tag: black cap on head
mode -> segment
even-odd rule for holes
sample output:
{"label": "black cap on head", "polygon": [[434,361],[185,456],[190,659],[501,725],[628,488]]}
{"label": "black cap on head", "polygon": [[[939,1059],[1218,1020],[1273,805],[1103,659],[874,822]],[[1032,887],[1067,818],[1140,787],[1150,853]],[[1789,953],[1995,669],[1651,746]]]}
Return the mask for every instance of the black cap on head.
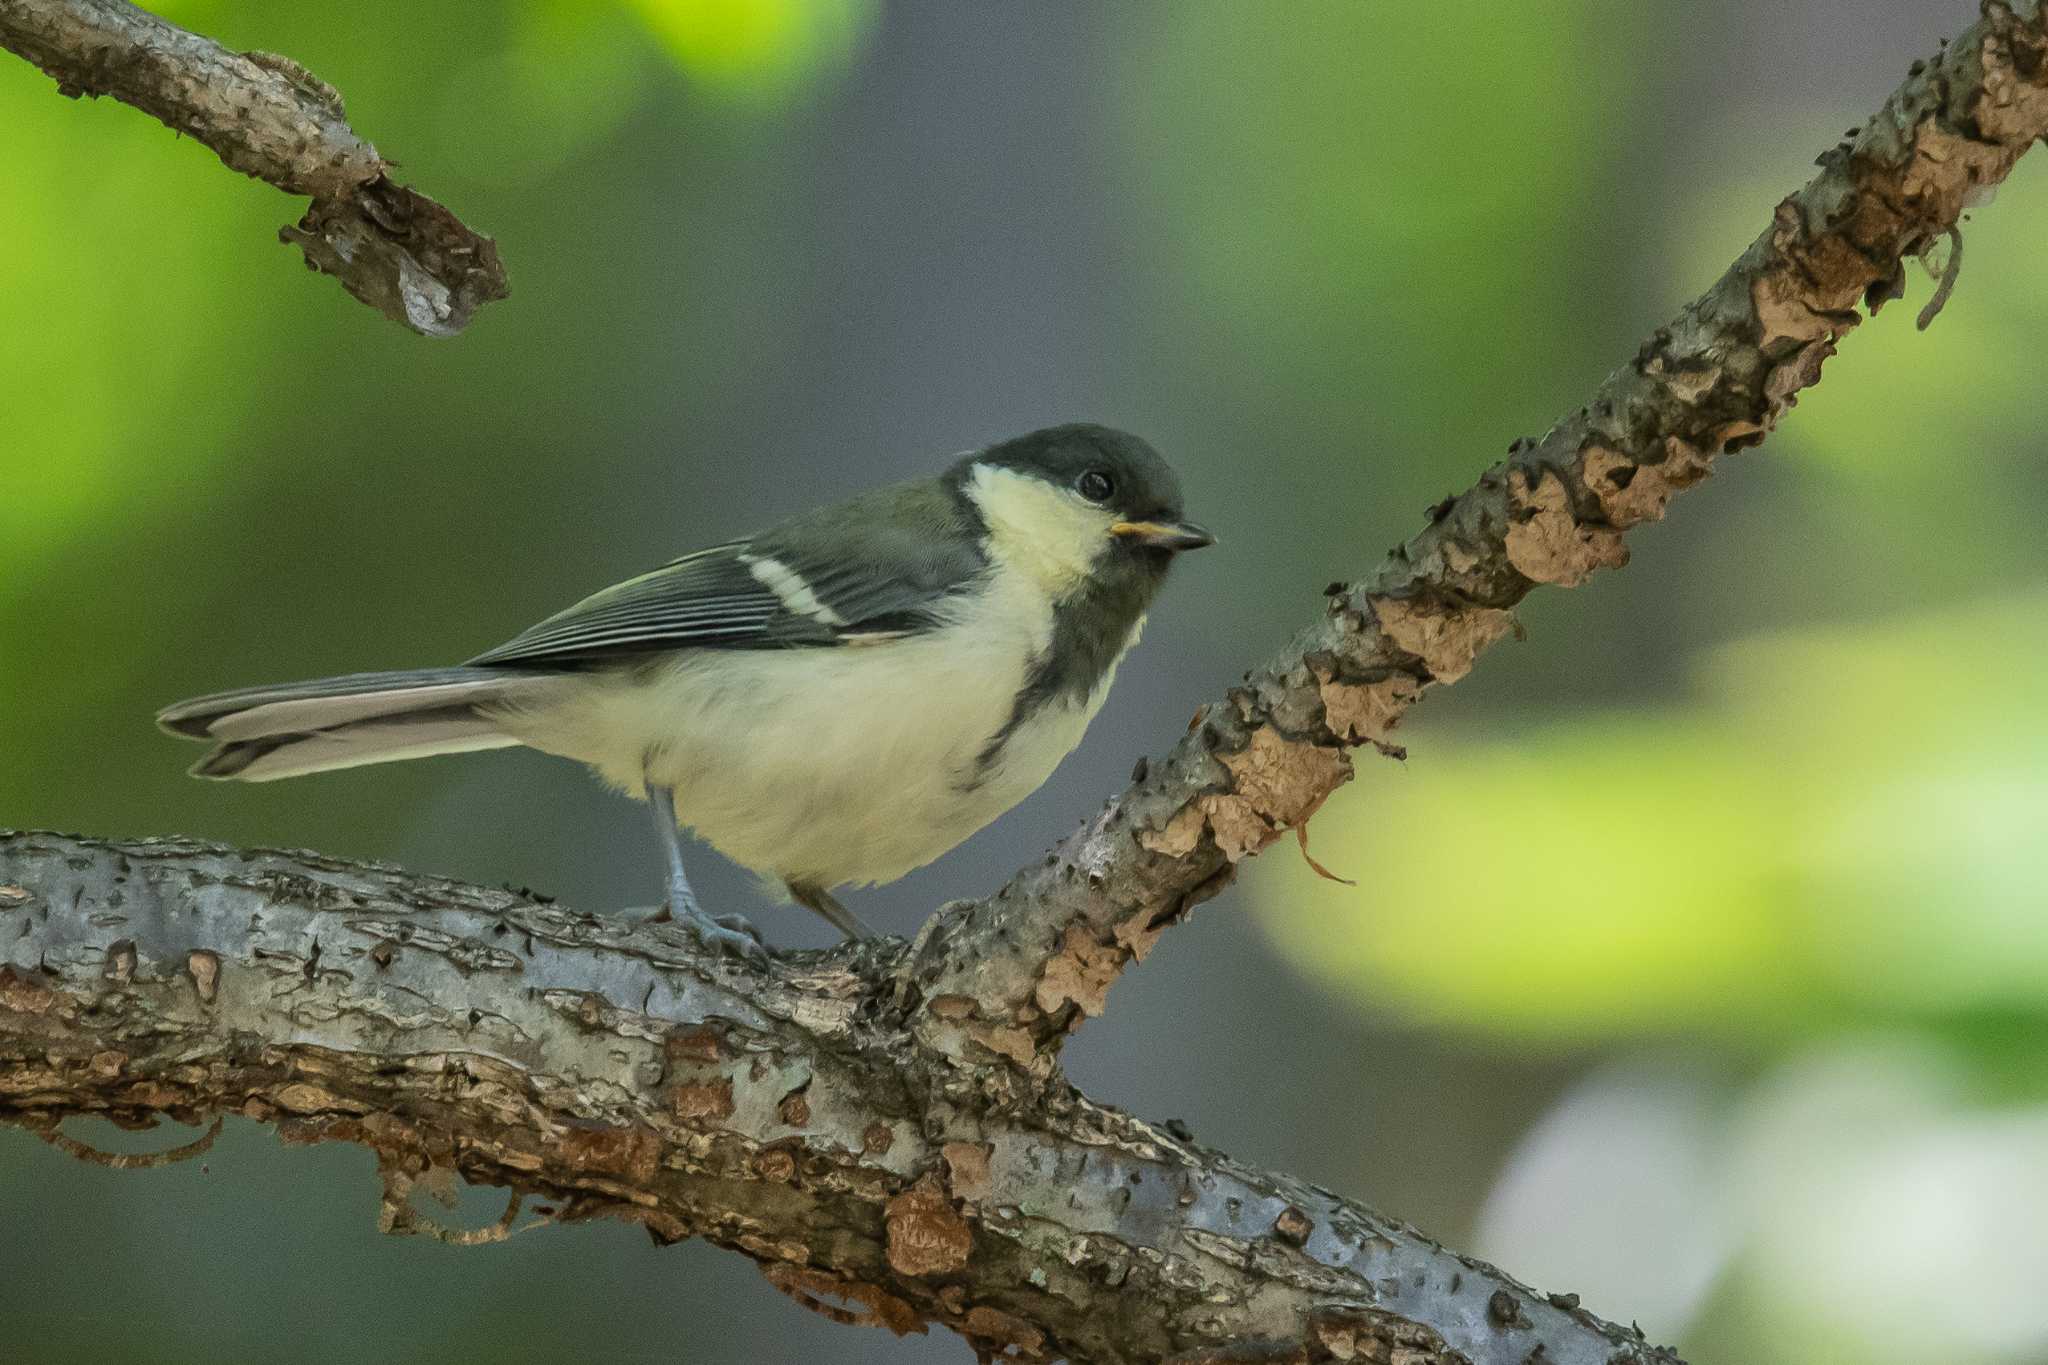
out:
{"label": "black cap on head", "polygon": [[1083,498],[1129,521],[1179,522],[1184,511],[1178,476],[1152,446],[1135,435],[1098,424],[1075,423],[1041,429],[994,445],[970,458],[970,464],[997,466],[1037,477],[1073,490]]}

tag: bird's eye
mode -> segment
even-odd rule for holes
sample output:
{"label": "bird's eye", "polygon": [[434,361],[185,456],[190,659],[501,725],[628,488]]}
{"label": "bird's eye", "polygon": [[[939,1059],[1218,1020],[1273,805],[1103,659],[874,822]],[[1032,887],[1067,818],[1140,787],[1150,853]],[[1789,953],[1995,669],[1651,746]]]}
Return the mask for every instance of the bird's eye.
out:
{"label": "bird's eye", "polygon": [[1082,474],[1077,481],[1076,488],[1080,495],[1090,502],[1100,504],[1106,502],[1114,493],[1114,482],[1108,474],[1099,470],[1091,470]]}

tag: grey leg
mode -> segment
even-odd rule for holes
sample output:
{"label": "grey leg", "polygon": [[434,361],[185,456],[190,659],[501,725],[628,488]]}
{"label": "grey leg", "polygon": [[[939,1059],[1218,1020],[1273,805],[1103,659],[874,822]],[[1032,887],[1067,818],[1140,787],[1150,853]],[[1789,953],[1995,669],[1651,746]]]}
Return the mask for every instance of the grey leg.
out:
{"label": "grey leg", "polygon": [[793,900],[817,914],[839,930],[846,939],[872,939],[878,936],[856,916],[822,888],[810,885],[790,883],[786,886]]}
{"label": "grey leg", "polygon": [[734,915],[712,918],[701,909],[689,884],[683,862],[678,821],[675,810],[672,789],[648,781],[646,791],[664,848],[667,866],[668,916],[682,923],[709,948],[760,962],[766,961],[766,953],[753,926],[742,916]]}

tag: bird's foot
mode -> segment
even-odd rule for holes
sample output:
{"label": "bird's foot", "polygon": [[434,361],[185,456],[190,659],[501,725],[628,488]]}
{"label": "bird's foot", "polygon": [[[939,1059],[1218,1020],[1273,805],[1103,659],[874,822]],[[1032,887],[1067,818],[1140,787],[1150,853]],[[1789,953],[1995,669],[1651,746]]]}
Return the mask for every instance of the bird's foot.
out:
{"label": "bird's foot", "polygon": [[759,930],[747,916],[736,912],[723,915],[707,916],[713,923],[725,929],[745,935],[758,943],[762,941]]}
{"label": "bird's foot", "polygon": [[724,955],[738,957],[755,965],[766,965],[769,955],[755,926],[744,916],[736,913],[716,916],[706,913],[692,901],[683,901],[680,910],[672,899],[647,923],[676,922],[708,949]]}
{"label": "bird's foot", "polygon": [[686,927],[705,947],[722,954],[740,958],[755,966],[767,966],[770,954],[750,926],[744,931],[733,929],[707,917],[701,920],[689,922]]}
{"label": "bird's foot", "polygon": [[667,857],[667,902],[647,923],[679,923],[706,948],[718,953],[740,957],[755,965],[766,965],[769,955],[753,925],[743,916],[735,914],[714,917],[704,912],[697,903],[683,865],[672,788],[656,783],[650,775],[647,779],[646,792]]}
{"label": "bird's foot", "polygon": [[[746,916],[736,913],[715,916],[698,913],[698,918],[708,919],[713,924],[748,936],[760,943],[759,931]],[[665,902],[639,922],[647,924],[663,924],[677,922],[679,918],[673,912],[669,903]]]}

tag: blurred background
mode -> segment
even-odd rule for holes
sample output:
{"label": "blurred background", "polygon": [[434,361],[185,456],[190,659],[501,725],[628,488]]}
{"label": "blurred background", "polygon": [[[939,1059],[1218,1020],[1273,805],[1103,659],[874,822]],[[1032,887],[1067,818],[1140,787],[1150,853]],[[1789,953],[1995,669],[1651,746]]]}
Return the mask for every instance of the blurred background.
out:
{"label": "blurred background", "polygon": [[[516,291],[452,343],[416,339],[302,269],[272,234],[301,207],[112,101],[73,103],[11,56],[0,70],[0,824],[317,848],[611,907],[657,900],[657,859],[641,813],[558,760],[503,752],[252,787],[195,784],[149,715],[162,702],[238,684],[463,659],[594,588],[701,545],[1037,425],[1086,418],[1135,428],[1174,458],[1221,547],[1184,563],[1087,744],[1037,796],[939,864],[853,904],[898,933],[943,899],[987,891],[1080,820],[1223,687],[1507,448],[1572,406],[1743,249],[1813,160],[1976,10],[1962,0],[1639,2],[1011,5],[985,0],[379,0],[291,5],[185,0],[158,8],[235,46],[289,53],[343,91],[355,122],[418,185],[500,240]],[[2037,405],[2048,173],[2030,158],[1968,233],[1960,291],[1925,337],[1911,326],[1931,282],[1855,334],[1781,432],[1635,537],[1632,567],[1526,605],[1527,634],[1414,715],[1405,766],[1374,758],[1315,821],[1315,853],[1357,888],[1317,880],[1280,844],[1130,976],[1067,1056],[1091,1094],[1372,1203],[1709,1362],[2039,1361],[2048,1355],[2048,551]],[[738,1257],[609,1225],[549,1230],[477,1251],[378,1236],[367,1152],[280,1149],[267,1129],[235,1123],[203,1165],[117,1174],[0,1131],[0,1321],[18,1361],[965,1361],[962,1344],[834,1327],[781,1299]],[[698,885],[717,906],[761,909],[749,878],[700,851]],[[807,915],[767,912],[772,938],[819,942]]]}

